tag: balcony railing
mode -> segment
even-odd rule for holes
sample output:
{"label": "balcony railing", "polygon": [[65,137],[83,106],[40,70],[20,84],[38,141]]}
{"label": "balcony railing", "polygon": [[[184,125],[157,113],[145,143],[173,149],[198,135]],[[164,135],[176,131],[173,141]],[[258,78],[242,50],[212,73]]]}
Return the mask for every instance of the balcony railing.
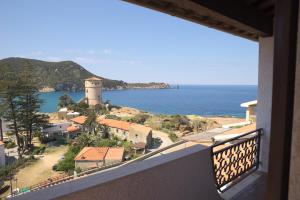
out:
{"label": "balcony railing", "polygon": [[262,128],[257,130],[253,131],[215,144],[211,146],[212,159],[214,171],[215,178],[215,182],[217,189],[221,192],[225,191],[234,185],[239,182],[248,175],[258,169],[259,165],[260,139],[262,132]]}

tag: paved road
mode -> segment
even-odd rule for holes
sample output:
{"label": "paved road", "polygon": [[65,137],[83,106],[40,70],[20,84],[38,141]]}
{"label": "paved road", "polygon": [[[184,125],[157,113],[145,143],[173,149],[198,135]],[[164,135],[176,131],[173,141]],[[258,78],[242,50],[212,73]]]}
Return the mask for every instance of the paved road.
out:
{"label": "paved road", "polygon": [[153,130],[153,132],[152,137],[155,138],[160,138],[162,142],[163,143],[159,144],[161,145],[155,148],[153,148],[153,150],[163,148],[170,145],[174,143],[169,137],[167,133],[161,131]]}
{"label": "paved road", "polygon": [[226,131],[231,130],[228,128],[216,128],[205,132],[199,133],[194,134],[186,136],[181,139],[189,141],[195,141],[208,140],[212,138],[214,136],[221,134]]}

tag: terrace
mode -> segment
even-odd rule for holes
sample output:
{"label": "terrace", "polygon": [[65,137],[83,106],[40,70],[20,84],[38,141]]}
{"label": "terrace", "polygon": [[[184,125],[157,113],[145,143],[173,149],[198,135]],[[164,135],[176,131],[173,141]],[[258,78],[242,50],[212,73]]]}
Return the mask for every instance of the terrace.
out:
{"label": "terrace", "polygon": [[274,1],[270,0],[242,0],[238,1],[196,0],[126,0],[129,2],[163,12],[239,36],[259,42],[259,79],[257,111],[257,130],[208,147],[200,145],[194,145],[169,153],[163,153],[164,149],[133,162],[105,169],[99,172],[70,180],[44,188],[37,188],[31,192],[14,197],[14,199],[61,199],[179,199],[273,199],[300,199],[300,192],[297,188],[300,182],[299,168],[300,164],[299,149],[299,121],[300,117],[299,62],[300,55],[297,50],[300,40],[297,41],[298,27],[298,12],[299,4],[297,0]]}

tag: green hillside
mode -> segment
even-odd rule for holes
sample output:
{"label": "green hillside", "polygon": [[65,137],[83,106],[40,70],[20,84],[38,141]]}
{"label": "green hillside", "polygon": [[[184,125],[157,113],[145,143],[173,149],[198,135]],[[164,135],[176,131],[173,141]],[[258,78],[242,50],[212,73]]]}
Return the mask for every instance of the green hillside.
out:
{"label": "green hillside", "polygon": [[128,83],[121,81],[112,80],[97,76],[88,71],[84,68],[78,64],[72,61],[53,62],[49,62],[31,59],[19,58],[8,58],[0,60],[0,79],[5,79],[5,76],[1,76],[2,75],[8,72],[11,73],[19,73],[24,65],[28,65],[32,70],[34,78],[35,76],[40,88],[48,87],[53,88],[57,91],[78,91],[83,90],[84,83],[84,79],[94,76],[98,77],[103,79],[103,87],[107,89],[126,88]]}

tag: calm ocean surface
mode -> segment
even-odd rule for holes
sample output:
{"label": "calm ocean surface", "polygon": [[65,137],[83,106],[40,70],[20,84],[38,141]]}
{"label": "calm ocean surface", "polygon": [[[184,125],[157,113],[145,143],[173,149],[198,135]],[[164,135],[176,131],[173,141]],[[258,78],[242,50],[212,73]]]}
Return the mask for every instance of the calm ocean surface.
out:
{"label": "calm ocean surface", "polygon": [[[228,115],[242,117],[245,115],[245,109],[240,107],[240,104],[247,101],[255,100],[257,97],[257,86],[218,86],[200,85],[190,86],[180,86],[180,89],[147,89],[125,90],[103,91],[103,100],[110,100],[112,104],[131,107],[154,113],[171,114],[195,114],[207,116],[218,115]],[[53,112],[57,110],[57,105],[59,97],[65,93],[63,92],[52,92],[50,93],[41,93],[40,98],[44,100],[44,104],[42,107],[42,112]],[[84,97],[84,92],[77,92],[75,93],[68,93],[74,101],[77,101]]]}

